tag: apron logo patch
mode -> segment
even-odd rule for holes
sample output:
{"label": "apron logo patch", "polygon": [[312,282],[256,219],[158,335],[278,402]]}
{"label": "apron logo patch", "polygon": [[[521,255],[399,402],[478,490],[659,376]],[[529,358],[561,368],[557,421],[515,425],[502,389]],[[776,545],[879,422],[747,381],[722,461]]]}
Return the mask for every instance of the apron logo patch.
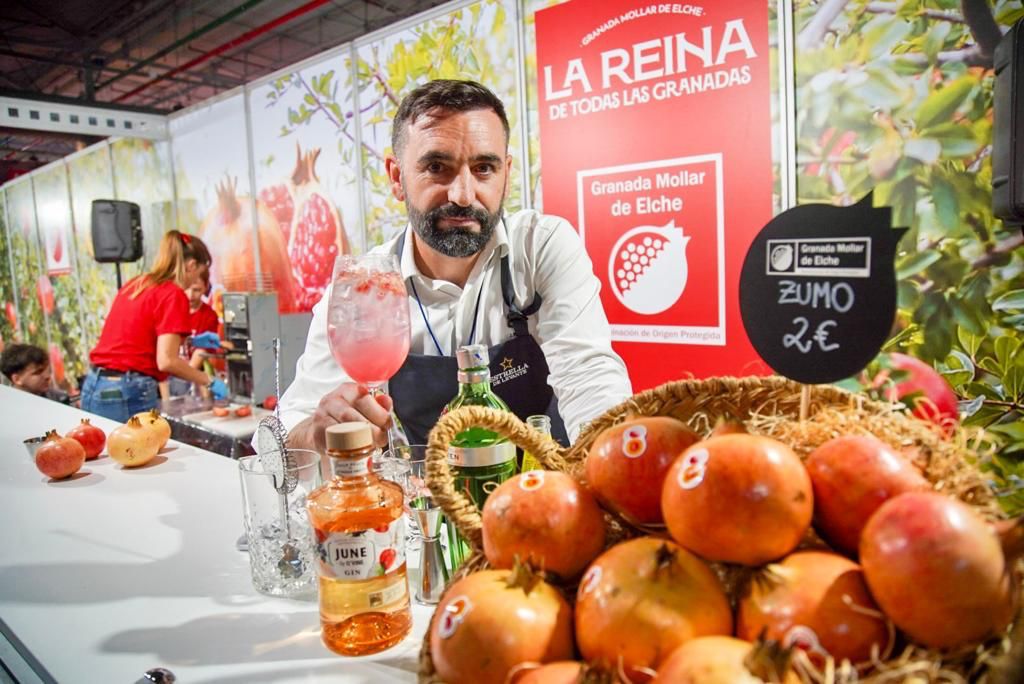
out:
{"label": "apron logo patch", "polygon": [[512,358],[508,357],[504,357],[500,364],[502,370],[491,378],[491,383],[492,387],[514,379],[518,378],[527,374],[529,370],[529,364],[523,363],[517,366]]}

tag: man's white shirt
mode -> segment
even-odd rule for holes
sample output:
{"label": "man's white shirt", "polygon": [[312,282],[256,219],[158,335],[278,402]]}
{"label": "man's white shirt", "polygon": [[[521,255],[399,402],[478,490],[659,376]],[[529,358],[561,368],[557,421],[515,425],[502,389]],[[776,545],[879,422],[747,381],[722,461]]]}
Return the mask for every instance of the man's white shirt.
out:
{"label": "man's white shirt", "polygon": [[[507,323],[500,278],[500,258],[508,253],[517,306],[525,309],[539,291],[544,301],[538,312],[529,317],[529,331],[543,350],[550,372],[548,382],[554,390],[570,439],[574,440],[582,425],[633,394],[623,360],[611,349],[609,325],[599,299],[600,281],[594,276],[591,262],[576,231],[563,219],[526,210],[507,216],[495,226],[494,233],[477,260],[464,288],[422,275],[414,262],[412,229],[409,225],[400,259],[401,273],[410,295],[411,353],[435,356],[439,353],[424,321],[424,313],[444,355],[452,356],[457,347],[471,342],[491,346],[509,339],[513,333]],[[331,355],[327,337],[327,307],[330,297],[330,287],[313,309],[313,316],[304,352],[297,362],[295,379],[280,398],[281,419],[289,430],[313,413],[321,398],[349,379]],[[397,253],[398,236],[373,249],[372,253]],[[414,285],[424,312],[412,295]],[[477,319],[474,338],[470,340],[475,315]]]}

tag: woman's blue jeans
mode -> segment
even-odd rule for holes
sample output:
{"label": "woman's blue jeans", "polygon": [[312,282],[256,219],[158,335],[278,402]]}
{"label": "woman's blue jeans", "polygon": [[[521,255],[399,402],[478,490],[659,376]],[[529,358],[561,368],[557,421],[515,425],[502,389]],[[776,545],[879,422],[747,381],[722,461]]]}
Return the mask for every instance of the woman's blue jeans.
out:
{"label": "woman's blue jeans", "polygon": [[86,377],[81,393],[81,409],[117,421],[124,423],[134,414],[158,407],[159,395],[157,380],[144,374],[129,372],[113,377],[100,374],[96,369],[91,369]]}

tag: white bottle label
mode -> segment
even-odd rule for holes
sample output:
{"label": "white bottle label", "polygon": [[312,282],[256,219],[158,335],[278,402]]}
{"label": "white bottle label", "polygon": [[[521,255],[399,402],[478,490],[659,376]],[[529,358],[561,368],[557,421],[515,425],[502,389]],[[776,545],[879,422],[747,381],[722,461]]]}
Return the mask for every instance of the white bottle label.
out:
{"label": "white bottle label", "polygon": [[357,532],[332,533],[322,540],[318,540],[317,549],[321,577],[347,581],[358,581],[380,577],[402,566],[405,562],[405,527],[404,516],[400,516],[389,525]]}

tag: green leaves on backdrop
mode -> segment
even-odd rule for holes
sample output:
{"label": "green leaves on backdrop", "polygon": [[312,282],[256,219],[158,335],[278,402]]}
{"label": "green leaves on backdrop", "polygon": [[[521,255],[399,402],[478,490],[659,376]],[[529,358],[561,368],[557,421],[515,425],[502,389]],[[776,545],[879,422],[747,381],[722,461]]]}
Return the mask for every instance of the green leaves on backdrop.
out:
{"label": "green leaves on backdrop", "polygon": [[[991,45],[981,45],[975,36],[986,33],[964,21],[959,0],[904,0],[892,3],[870,3],[860,0],[830,4],[796,0],[797,41],[798,201],[847,204],[874,188],[876,204],[893,207],[893,225],[911,227],[902,242],[897,264],[899,281],[897,322],[887,348],[905,350],[936,365],[957,389],[967,424],[987,428],[1001,454],[991,458],[993,478],[1007,508],[1024,512],[1024,350],[1024,235],[994,218],[991,211],[992,68]],[[992,17],[1005,30],[1024,13],[1018,0],[995,0]]]}

